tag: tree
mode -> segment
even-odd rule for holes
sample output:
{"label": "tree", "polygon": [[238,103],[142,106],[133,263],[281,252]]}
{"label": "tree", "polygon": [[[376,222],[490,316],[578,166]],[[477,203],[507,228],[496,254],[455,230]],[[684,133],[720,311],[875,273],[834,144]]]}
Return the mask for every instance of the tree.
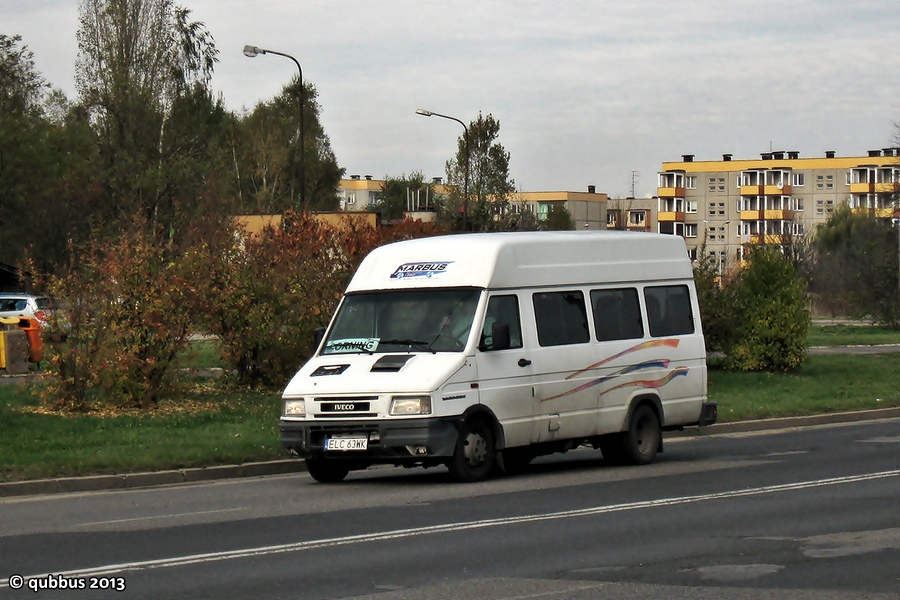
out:
{"label": "tree", "polygon": [[810,321],[805,281],[798,277],[795,268],[776,246],[756,246],[749,251],[748,264],[733,281],[733,331],[727,342],[727,360],[730,368],[743,371],[789,371],[797,369],[806,359],[807,353],[806,337]]}
{"label": "tree", "polygon": [[383,219],[390,220],[402,219],[406,211],[415,210],[419,207],[434,206],[436,196],[433,184],[426,183],[422,172],[417,171],[406,175],[395,177],[385,176],[383,183],[380,198],[377,207]]}
{"label": "tree", "polygon": [[842,301],[851,316],[872,319],[890,327],[900,328],[900,273],[897,268],[900,257],[900,237],[888,219],[879,219],[867,214],[853,212],[848,206],[844,205],[836,210],[830,219],[817,229],[815,244],[818,251],[813,279],[815,291],[822,295],[827,295]]}
{"label": "tree", "polygon": [[80,26],[77,34],[79,53],[76,63],[76,82],[82,103],[88,113],[106,172],[104,179],[110,211],[118,224],[129,223],[137,212],[160,231],[169,233],[174,213],[170,168],[199,146],[178,147],[166,132],[180,99],[207,88],[218,54],[212,38],[202,23],[189,21],[189,10],[174,5],[173,0],[82,0],[80,6]]}
{"label": "tree", "polygon": [[542,230],[574,230],[575,224],[570,214],[564,205],[559,204],[555,204],[549,207],[546,218],[541,224]]}
{"label": "tree", "polygon": [[[299,117],[297,96],[300,92],[299,77],[295,77],[273,101],[258,104],[251,113],[240,120],[233,132],[232,145],[234,161],[233,173],[240,189],[241,211],[246,214],[271,214],[294,210],[334,210],[339,206],[335,191],[344,172],[339,166],[319,117],[320,111],[315,87],[305,81],[303,87],[304,148],[299,148]],[[300,181],[299,170],[301,151],[305,154],[305,207],[300,206]]]}
{"label": "tree", "polygon": [[443,212],[453,214],[453,208],[463,205],[465,189],[466,167],[468,163],[468,228],[475,231],[490,231],[496,229],[495,218],[504,214],[508,201],[508,197],[515,189],[514,181],[509,177],[509,165],[510,155],[500,143],[496,142],[500,128],[500,122],[490,115],[484,116],[480,114],[468,127],[468,135],[463,135],[459,138],[456,156],[445,164],[448,183],[457,187],[447,202],[452,210]]}
{"label": "tree", "polygon": [[34,69],[32,52],[20,45],[20,38],[0,35],[0,261],[18,265],[29,254],[34,260],[32,266],[47,272],[63,260],[69,238],[79,239],[88,234],[95,204],[94,167],[95,155],[91,138],[76,110],[72,109],[61,90],[51,90],[40,74]]}
{"label": "tree", "polygon": [[694,268],[694,277],[703,329],[707,350],[716,353],[725,352],[732,340],[737,316],[734,310],[734,287],[728,281],[724,281],[717,262],[707,251],[707,246],[705,238],[698,252],[697,264]]}

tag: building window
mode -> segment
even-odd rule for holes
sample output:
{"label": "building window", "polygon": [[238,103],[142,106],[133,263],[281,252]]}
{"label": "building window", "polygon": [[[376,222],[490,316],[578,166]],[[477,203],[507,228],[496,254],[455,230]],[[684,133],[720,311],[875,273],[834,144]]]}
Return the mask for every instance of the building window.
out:
{"label": "building window", "polygon": [[645,223],[645,211],[630,211],[629,214],[629,223],[632,225],[636,225],[643,226]]}
{"label": "building window", "polygon": [[563,291],[559,292],[541,292],[533,294],[533,302],[539,345],[544,346],[553,346],[585,343],[589,341],[589,332],[583,294],[581,291]]}
{"label": "building window", "polygon": [[688,200],[686,201],[687,209],[686,213],[697,213],[698,209],[698,205],[696,200]]}
{"label": "building window", "polygon": [[684,229],[684,237],[695,238],[698,234],[698,224],[685,224]]}
{"label": "building window", "polygon": [[794,173],[793,178],[793,186],[798,187],[803,187],[805,184],[805,173]]}
{"label": "building window", "polygon": [[689,189],[697,189],[697,177],[695,176],[686,176],[686,188]]}

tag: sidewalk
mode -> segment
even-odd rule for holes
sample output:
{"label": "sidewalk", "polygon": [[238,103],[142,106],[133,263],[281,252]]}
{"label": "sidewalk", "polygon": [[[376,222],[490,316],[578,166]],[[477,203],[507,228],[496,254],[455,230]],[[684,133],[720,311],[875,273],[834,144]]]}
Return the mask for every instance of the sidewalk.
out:
{"label": "sidewalk", "polygon": [[[56,478],[15,482],[0,483],[0,498],[18,496],[139,488],[237,478],[262,476],[302,472],[306,470],[303,462],[294,458],[265,462],[137,473],[115,474]],[[726,423],[720,423],[700,429],[695,427],[679,432],[666,433],[667,437],[688,437],[784,429],[829,424],[858,422],[867,420],[900,418],[900,407],[864,411]]]}

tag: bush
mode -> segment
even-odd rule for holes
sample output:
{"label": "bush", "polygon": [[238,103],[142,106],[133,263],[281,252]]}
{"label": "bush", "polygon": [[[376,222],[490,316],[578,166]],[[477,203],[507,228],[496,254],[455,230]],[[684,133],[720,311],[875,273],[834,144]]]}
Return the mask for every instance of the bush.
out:
{"label": "bush", "polygon": [[48,345],[49,367],[44,400],[60,408],[85,411],[93,401],[122,406],[142,408],[153,406],[174,385],[174,361],[186,344],[194,317],[202,308],[203,280],[195,275],[206,271],[202,255],[195,252],[179,254],[159,243],[144,229],[138,227],[136,231],[106,242],[95,238],[80,252],[72,252],[73,259],[64,275],[50,279],[48,290],[53,295],[66,300],[67,341]]}
{"label": "bush", "polygon": [[798,277],[795,269],[779,248],[772,246],[754,247],[749,256],[749,264],[732,283],[734,326],[733,332],[727,343],[727,363],[730,368],[743,371],[790,371],[799,367],[807,358],[807,333],[810,323],[805,281]]}

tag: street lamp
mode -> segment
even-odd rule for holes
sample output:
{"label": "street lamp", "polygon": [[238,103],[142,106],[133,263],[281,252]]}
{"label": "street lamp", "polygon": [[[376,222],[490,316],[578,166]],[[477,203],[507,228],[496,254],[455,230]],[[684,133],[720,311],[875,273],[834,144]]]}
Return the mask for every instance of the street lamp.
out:
{"label": "street lamp", "polygon": [[463,218],[463,230],[468,231],[468,195],[469,173],[470,152],[469,143],[469,134],[467,126],[464,122],[457,118],[422,109],[417,109],[416,114],[427,117],[435,116],[455,121],[464,127],[466,152],[465,158],[464,195]]}
{"label": "street lamp", "polygon": [[305,147],[303,105],[303,78],[302,69],[300,63],[291,55],[273,50],[265,49],[249,45],[244,45],[243,54],[249,58],[253,58],[261,54],[272,54],[288,58],[294,62],[298,69],[299,75],[299,91],[298,95],[299,113],[299,131],[300,153],[300,202],[301,208],[306,209],[305,194]]}

